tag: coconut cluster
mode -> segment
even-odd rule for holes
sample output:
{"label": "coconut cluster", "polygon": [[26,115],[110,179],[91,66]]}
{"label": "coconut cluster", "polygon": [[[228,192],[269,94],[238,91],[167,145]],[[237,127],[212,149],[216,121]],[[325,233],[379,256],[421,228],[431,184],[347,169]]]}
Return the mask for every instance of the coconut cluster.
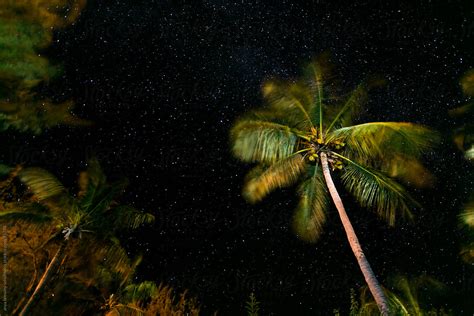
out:
{"label": "coconut cluster", "polygon": [[304,156],[307,162],[311,164],[316,164],[319,158],[321,152],[326,152],[328,159],[330,165],[332,170],[339,170],[343,168],[343,163],[342,159],[333,153],[338,151],[342,149],[345,145],[343,141],[338,139],[332,140],[329,142],[325,142],[322,137],[321,133],[318,133],[317,128],[311,128],[311,134],[309,134],[306,141],[302,142],[302,145],[300,149],[306,151]]}

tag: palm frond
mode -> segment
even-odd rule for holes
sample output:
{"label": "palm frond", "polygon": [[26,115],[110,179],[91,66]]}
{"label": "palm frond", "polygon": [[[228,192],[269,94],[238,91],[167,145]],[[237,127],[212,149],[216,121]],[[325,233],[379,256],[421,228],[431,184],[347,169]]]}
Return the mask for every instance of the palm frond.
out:
{"label": "palm frond", "polygon": [[464,261],[470,264],[474,263],[474,241],[473,243],[471,233],[474,228],[474,199],[471,198],[471,201],[467,203],[463,212],[459,216],[459,220],[461,224],[466,226],[470,232],[467,236],[471,237],[468,241],[464,243],[460,252],[460,255]]}
{"label": "palm frond", "polygon": [[158,289],[155,283],[150,281],[145,281],[138,284],[131,284],[124,288],[124,300],[127,302],[131,302],[135,303],[139,305],[140,303],[148,300],[156,294]]}
{"label": "palm frond", "polygon": [[[365,286],[361,289],[360,300],[361,301],[359,310],[354,314],[360,316],[376,315],[380,315],[379,309],[374,299],[367,286]],[[405,316],[418,315],[416,314],[412,314],[407,304],[402,301],[401,298],[391,291],[384,288],[383,290],[388,300],[389,305],[391,310],[395,315],[401,316]]]}
{"label": "palm frond", "polygon": [[231,131],[232,151],[236,157],[246,162],[253,162],[272,163],[278,160],[285,158],[294,152],[297,139],[297,135],[287,126],[269,122],[249,120],[242,120],[235,124]]}
{"label": "palm frond", "polygon": [[420,188],[427,187],[432,187],[435,181],[435,178],[429,170],[425,168],[421,162],[417,159],[401,155],[396,154],[391,157],[380,161],[380,163],[375,162],[371,165],[378,165],[377,169],[383,172],[392,178],[396,178],[401,180],[407,184]]}
{"label": "palm frond", "polygon": [[305,133],[301,131],[307,130],[308,126],[305,118],[301,115],[301,111],[291,111],[280,109],[273,108],[269,107],[265,107],[260,109],[250,111],[241,117],[238,121],[239,122],[246,120],[247,121],[260,121],[272,123],[289,127],[291,131],[297,135],[302,135]]}
{"label": "palm frond", "polygon": [[284,112],[292,122],[301,129],[308,129],[313,126],[312,123],[312,119],[310,115],[311,99],[307,93],[305,87],[298,82],[289,84],[280,82],[275,80],[265,82],[263,89],[265,99],[273,112]]}
{"label": "palm frond", "polygon": [[474,160],[474,143],[470,148],[466,150],[465,155],[466,159],[470,160]]}
{"label": "palm frond", "polygon": [[107,180],[98,160],[95,158],[91,158],[88,162],[88,166],[87,170],[80,173],[78,181],[79,190],[78,197],[82,197],[92,188],[97,188],[105,185]]}
{"label": "palm frond", "polygon": [[474,200],[473,200],[466,205],[465,209],[459,216],[461,222],[471,228],[474,228]]}
{"label": "palm frond", "polygon": [[344,155],[362,162],[379,158],[383,159],[395,154],[418,158],[422,152],[431,147],[438,141],[439,137],[437,133],[425,127],[415,124],[403,122],[371,122],[337,129],[330,132],[330,139],[339,139],[346,143]]}
{"label": "palm frond", "polygon": [[275,189],[289,186],[297,181],[298,178],[304,170],[306,166],[304,159],[300,154],[278,161],[267,167],[262,165],[258,166],[251,171],[247,177],[247,181],[243,190],[243,196],[250,202],[254,203],[260,201],[269,193]]}
{"label": "palm frond", "polygon": [[100,214],[96,216],[104,216],[106,212],[111,209],[111,206],[116,199],[121,195],[128,184],[128,180],[124,179],[107,185],[96,187],[91,183],[85,195],[80,199],[79,204],[81,208],[85,213],[89,215],[93,213]]}
{"label": "palm frond", "polygon": [[121,246],[118,239],[112,239],[106,244],[102,243],[96,247],[97,249],[96,251],[98,255],[102,257],[103,259],[102,263],[108,267],[112,271],[119,274],[122,281],[125,278],[130,275],[130,266],[131,268],[130,260],[125,249]]}
{"label": "palm frond", "polygon": [[299,186],[298,191],[300,199],[293,218],[292,227],[298,237],[303,240],[310,242],[315,242],[322,232],[326,219],[326,214],[329,203],[329,198],[321,168],[316,165],[308,170],[309,177]]}
{"label": "palm frond", "polygon": [[327,128],[327,131],[329,131],[334,127],[339,128],[343,126],[350,126],[355,114],[359,112],[362,106],[367,100],[367,85],[364,83],[362,83],[353,90],[346,101],[332,121]]}
{"label": "palm frond", "polygon": [[140,211],[130,206],[124,205],[114,207],[112,216],[114,217],[113,223],[114,229],[135,229],[145,224],[150,224],[154,222],[155,218],[152,214]]}
{"label": "palm frond", "polygon": [[460,254],[461,258],[466,262],[472,264],[474,263],[474,242],[471,242],[463,246],[460,252]]}
{"label": "palm frond", "polygon": [[5,210],[0,212],[0,221],[8,221],[6,222],[15,221],[19,221],[17,220],[33,223],[44,223],[49,221],[53,218],[51,216],[47,214],[43,214],[35,212],[30,212],[22,210]]}
{"label": "palm frond", "polygon": [[39,168],[27,168],[20,171],[19,176],[22,182],[26,184],[31,191],[38,200],[41,201],[54,197],[65,194],[66,190],[58,179],[53,175],[47,171],[43,169]]}
{"label": "palm frond", "polygon": [[78,183],[79,188],[78,197],[82,208],[86,209],[90,208],[93,203],[97,200],[97,197],[100,197],[108,187],[106,183],[106,177],[97,159],[93,158],[88,161],[88,166],[87,170],[82,172],[79,174]]}
{"label": "palm frond", "polygon": [[323,124],[323,111],[324,91],[324,87],[325,69],[327,72],[329,63],[323,58],[315,60],[307,66],[305,70],[307,83],[308,86],[313,98],[311,99],[313,100],[310,112],[314,124],[318,125],[320,131],[322,130]]}
{"label": "palm frond", "polygon": [[460,83],[463,91],[465,95],[472,96],[474,97],[474,69],[472,69],[467,72],[464,75],[461,79]]}
{"label": "palm frond", "polygon": [[462,117],[474,113],[474,102],[471,102],[466,104],[452,109],[448,111],[449,115],[452,117]]}
{"label": "palm frond", "polygon": [[341,180],[346,189],[352,194],[362,207],[374,209],[380,217],[386,220],[390,225],[394,225],[398,213],[405,217],[412,218],[411,207],[419,206],[410,196],[403,187],[393,180],[382,173],[367,167],[364,167],[342,156],[347,162],[342,171]]}

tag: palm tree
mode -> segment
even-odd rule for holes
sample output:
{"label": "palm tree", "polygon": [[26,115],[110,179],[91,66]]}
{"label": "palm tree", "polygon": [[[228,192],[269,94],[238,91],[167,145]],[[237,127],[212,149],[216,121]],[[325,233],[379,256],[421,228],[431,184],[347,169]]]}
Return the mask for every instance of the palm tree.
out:
{"label": "palm tree", "polygon": [[350,245],[371,292],[382,314],[388,315],[389,311],[387,300],[363,251],[332,178],[337,176],[346,190],[352,194],[362,207],[373,209],[392,226],[398,214],[411,217],[410,209],[417,204],[393,177],[408,181],[421,175],[408,172],[412,168],[427,172],[418,160],[423,151],[431,146],[437,134],[419,125],[401,122],[375,122],[351,125],[367,96],[368,89],[380,82],[376,81],[362,83],[345,97],[336,96],[334,85],[329,78],[329,68],[321,58],[308,66],[302,79],[295,82],[287,83],[271,80],[263,85],[263,94],[268,104],[265,108],[252,111],[235,122],[231,132],[232,153],[241,161],[258,164],[248,175],[243,192],[244,197],[251,202],[261,201],[272,190],[297,183],[300,200],[293,218],[293,227],[298,237],[308,241],[316,241],[322,230],[331,197],[337,209]]}
{"label": "palm tree", "polygon": [[59,244],[55,253],[36,285],[25,297],[27,301],[20,309],[19,315],[27,315],[30,310],[62,263],[67,253],[74,247],[87,243],[87,247],[99,253],[103,253],[105,259],[116,265],[118,270],[128,258],[120,246],[116,237],[116,233],[125,229],[137,229],[141,224],[153,222],[154,218],[151,214],[141,212],[129,206],[117,204],[116,199],[126,188],[126,181],[121,181],[109,184],[96,159],[91,159],[87,171],[81,173],[79,177],[79,191],[75,196],[70,195],[58,179],[48,172],[39,168],[27,168],[20,171],[18,177],[27,185],[32,197],[41,208],[27,208],[16,211],[10,210],[1,213],[0,216],[7,219],[19,219],[31,221],[48,221],[58,229],[51,240],[58,240]]}

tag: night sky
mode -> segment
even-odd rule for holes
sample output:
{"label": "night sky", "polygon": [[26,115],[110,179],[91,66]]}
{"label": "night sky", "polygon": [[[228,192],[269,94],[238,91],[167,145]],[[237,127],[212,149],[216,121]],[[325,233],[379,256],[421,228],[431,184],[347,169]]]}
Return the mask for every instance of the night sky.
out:
{"label": "night sky", "polygon": [[474,275],[458,256],[461,234],[456,217],[473,188],[472,169],[450,141],[450,130],[458,124],[446,112],[465,101],[458,83],[460,76],[474,65],[474,1],[406,1],[391,4],[377,0],[346,5],[327,0],[308,1],[304,4],[287,1],[229,1],[103,0],[90,1],[75,25],[56,32],[52,47],[44,53],[64,68],[62,75],[41,90],[57,101],[73,99],[76,104],[75,113],[94,122],[92,127],[58,127],[37,136],[9,132],[1,135],[2,160],[49,168],[72,188],[78,171],[84,168],[88,157],[97,155],[111,179],[127,177],[131,183],[124,200],[157,216],[156,224],[124,237],[129,253],[145,255],[136,277],[170,284],[199,298],[204,316],[217,310],[222,315],[243,315],[245,302],[252,291],[261,302],[262,315],[328,315],[335,308],[348,308],[350,288],[359,289],[364,281],[346,239],[336,211],[331,209],[325,232],[317,244],[307,244],[294,237],[289,224],[297,200],[294,188],[275,192],[259,205],[248,205],[240,195],[247,166],[232,158],[229,148],[229,130],[233,121],[246,110],[262,105],[261,84],[268,77],[293,78],[305,63],[322,52],[330,52],[341,85],[349,90],[370,75],[377,74],[387,78],[388,85],[372,92],[363,120],[418,122],[436,128],[445,134],[443,144],[424,158],[439,180],[433,188],[415,191],[414,195],[426,207],[416,212],[415,223],[402,223],[391,229],[368,211],[359,208],[345,195],[348,211],[369,260],[383,284],[391,276],[398,273],[409,276],[430,275],[445,283],[452,290],[442,300],[457,311],[474,311],[473,302],[466,299],[464,306],[449,305],[453,298],[474,289]]}

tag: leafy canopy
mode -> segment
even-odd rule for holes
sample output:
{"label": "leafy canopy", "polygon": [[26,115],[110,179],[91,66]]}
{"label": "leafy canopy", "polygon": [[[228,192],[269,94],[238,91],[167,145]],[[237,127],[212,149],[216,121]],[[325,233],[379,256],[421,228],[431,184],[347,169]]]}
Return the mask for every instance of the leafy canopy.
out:
{"label": "leafy canopy", "polygon": [[395,179],[419,186],[429,185],[432,177],[419,161],[423,152],[432,146],[437,139],[437,134],[426,127],[406,122],[373,122],[362,124],[353,124],[359,117],[372,87],[380,85],[381,80],[367,80],[345,95],[339,94],[327,60],[324,56],[309,63],[300,79],[290,82],[270,80],[263,84],[265,107],[250,111],[235,122],[230,134],[233,154],[242,161],[257,164],[247,177],[243,192],[244,197],[251,202],[258,202],[275,189],[298,184],[299,201],[293,220],[293,228],[299,237],[308,241],[315,241],[320,234],[325,223],[329,200],[319,159],[321,153],[326,153],[332,169],[336,171],[343,185],[363,207],[374,209],[379,216],[393,225],[398,214],[410,217],[412,207],[418,205]]}

